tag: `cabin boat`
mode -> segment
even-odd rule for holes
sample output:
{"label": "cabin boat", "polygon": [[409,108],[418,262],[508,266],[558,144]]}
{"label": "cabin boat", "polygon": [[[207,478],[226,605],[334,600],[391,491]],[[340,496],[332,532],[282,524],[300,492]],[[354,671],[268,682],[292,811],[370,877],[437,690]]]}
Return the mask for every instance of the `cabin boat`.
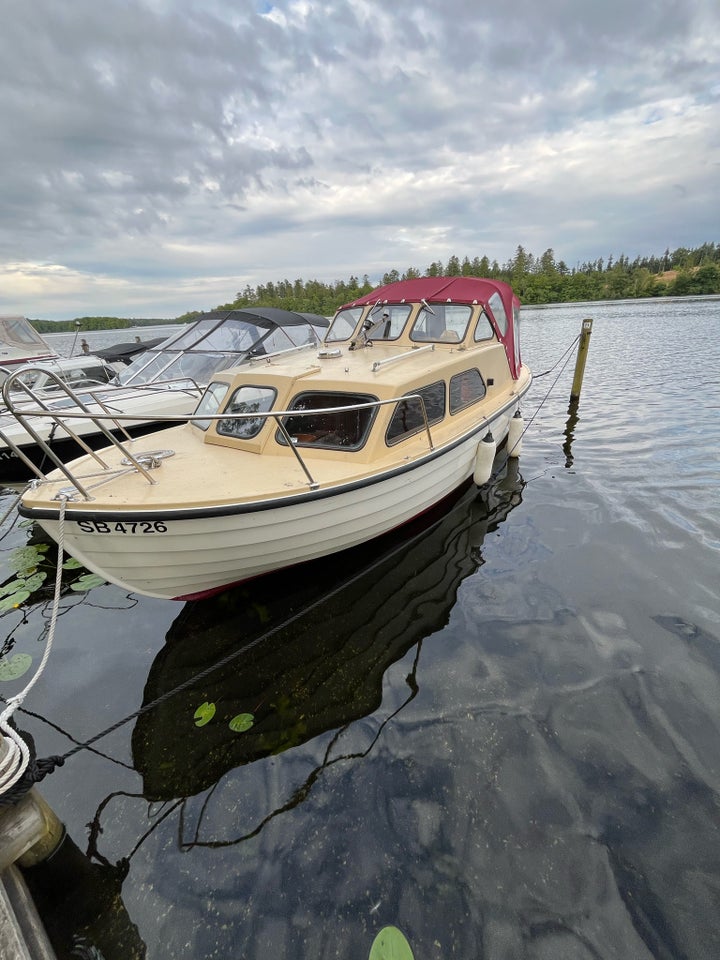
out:
{"label": "cabin boat", "polygon": [[[120,363],[110,383],[99,372],[108,365],[104,357],[83,355],[71,359],[84,365],[85,375],[74,381],[59,369],[54,371],[74,389],[72,395],[59,390],[58,378],[43,375],[43,389],[37,392],[27,380],[35,375],[32,368],[12,380],[13,390],[5,400],[11,412],[0,416],[0,482],[16,482],[28,479],[44,464],[69,460],[109,442],[106,432],[91,416],[69,417],[80,412],[123,415],[125,420],[109,424],[113,436],[137,437],[173,422],[178,423],[194,410],[214,371],[240,364],[249,358],[319,341],[327,331],[328,319],[319,315],[262,307],[209,313],[165,339],[147,344],[145,350],[128,364]],[[46,411],[45,417],[34,417],[31,426],[16,417],[40,403]],[[37,365],[37,372],[50,370],[49,361]],[[112,349],[103,353],[114,359],[118,354]],[[48,458],[47,447],[54,456]]]}
{"label": "cabin boat", "polygon": [[185,424],[157,432],[148,440],[120,443],[69,463],[28,485],[20,500],[20,514],[37,522],[87,568],[126,589],[153,597],[183,600],[211,595],[236,583],[367,542],[421,515],[471,479],[481,485],[490,478],[496,447],[507,442],[509,455],[517,455],[521,433],[520,405],[531,384],[531,372],[521,361],[518,328],[519,302],[508,285],[491,279],[434,277],[410,280],[384,286],[338,310],[320,347],[309,346],[284,354],[252,359],[240,367],[214,374],[193,416]]}

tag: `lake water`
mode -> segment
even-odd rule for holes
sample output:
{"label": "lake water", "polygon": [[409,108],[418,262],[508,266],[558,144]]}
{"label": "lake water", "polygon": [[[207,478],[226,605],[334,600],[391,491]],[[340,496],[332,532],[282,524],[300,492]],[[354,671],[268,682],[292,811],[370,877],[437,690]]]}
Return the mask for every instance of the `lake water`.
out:
{"label": "lake water", "polygon": [[[717,960],[720,947],[720,299],[528,308],[523,312],[523,357],[537,374],[554,366],[590,316],[594,323],[580,404],[568,407],[574,360],[536,380],[523,410],[528,426],[518,467],[504,467],[488,489],[466,492],[420,529],[298,572],[275,575],[201,603],[181,604],[128,595],[112,585],[63,596],[52,658],[15,720],[35,738],[38,755],[65,754],[127,717],[134,717],[71,757],[39,786],[75,841],[51,868],[38,868],[31,880],[62,957],[365,960],[377,930],[390,923],[403,929],[418,960],[650,960]],[[0,618],[6,650],[40,659],[50,608],[48,596]],[[7,578],[12,549],[25,542],[29,531],[12,527],[1,541]],[[193,717],[207,703],[216,711],[203,727]],[[7,697],[21,688],[28,676],[0,688]]]}

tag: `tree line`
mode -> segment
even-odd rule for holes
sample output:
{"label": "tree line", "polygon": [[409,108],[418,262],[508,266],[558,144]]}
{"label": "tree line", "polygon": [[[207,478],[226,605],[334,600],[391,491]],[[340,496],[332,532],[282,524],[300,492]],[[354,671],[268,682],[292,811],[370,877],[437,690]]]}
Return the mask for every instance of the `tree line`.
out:
{"label": "tree line", "polygon": [[39,333],[72,332],[76,331],[83,332],[95,330],[120,329],[142,326],[152,326],[173,323],[173,319],[162,318],[146,319],[133,319],[114,317],[79,317],[72,320],[62,321],[51,321],[40,319],[31,319],[30,322]]}
{"label": "tree line", "polygon": [[[486,256],[474,258],[451,256],[447,262],[435,261],[423,271],[411,267],[402,272],[394,269],[384,274],[380,282],[384,284],[424,276],[472,276],[503,280],[511,285],[523,304],[531,304],[720,294],[720,244],[707,243],[695,249],[681,248],[657,256],[637,257],[632,261],[625,255],[583,263],[570,268],[549,249],[537,258],[522,246],[518,246],[514,256],[502,265]],[[231,304],[225,304],[220,309],[242,308],[256,305],[275,306],[291,310],[329,315],[339,306],[368,293],[377,286],[366,274],[361,280],[352,275],[347,281],[324,283],[319,281],[287,280],[245,287]]]}
{"label": "tree line", "polygon": [[[657,256],[629,258],[624,254],[582,263],[570,268],[549,248],[538,258],[521,246],[517,247],[515,255],[502,265],[486,256],[467,257],[451,256],[447,262],[435,261],[422,271],[409,266],[403,273],[394,268],[373,283],[367,275],[329,283],[316,280],[284,280],[245,287],[232,302],[218,306],[217,311],[257,306],[272,306],[294,311],[330,315],[340,306],[370,292],[380,284],[425,276],[472,276],[503,280],[509,283],[524,305],[677,296],[720,295],[720,244],[706,243],[696,248],[679,248]],[[108,317],[84,317],[69,321],[31,321],[41,333],[77,329],[84,331],[150,325],[173,322],[167,318],[135,319]],[[175,322],[188,322],[200,315],[200,311],[191,311],[175,318]]]}

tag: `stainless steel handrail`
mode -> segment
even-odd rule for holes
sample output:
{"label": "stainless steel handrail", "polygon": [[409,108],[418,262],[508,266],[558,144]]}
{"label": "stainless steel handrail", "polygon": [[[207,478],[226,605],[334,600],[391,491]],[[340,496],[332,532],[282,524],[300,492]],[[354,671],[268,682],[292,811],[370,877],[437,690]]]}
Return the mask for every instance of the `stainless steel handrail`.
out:
{"label": "stainless steel handrail", "polygon": [[[9,411],[19,422],[57,469],[59,469],[85,500],[91,500],[90,492],[57,456],[46,441],[30,426],[29,419],[39,417],[50,419],[73,438],[101,467],[103,472],[90,477],[105,476],[108,480],[128,470],[110,469],[97,452],[92,450],[72,429],[66,421],[76,419],[89,419],[112,446],[116,447],[137,472],[141,473],[150,484],[158,483],[148,472],[160,465],[161,460],[148,466],[141,453],[137,457],[101,422],[108,419],[120,429],[123,421],[137,421],[138,414],[107,413],[99,414],[89,409],[66,383],[53,375],[59,386],[76,405],[78,409],[58,411],[48,408],[36,397],[40,404],[38,409],[24,407],[19,412],[9,395],[15,375],[11,375],[2,386],[2,394]],[[168,414],[153,415],[153,421],[158,423],[197,422],[224,420],[242,420],[273,419],[306,476],[310,489],[316,489],[319,485],[312,475],[299,450],[296,442],[286,429],[283,418],[344,413],[366,409],[374,409],[408,400],[419,400],[429,449],[434,448],[424,397],[417,392],[387,399],[332,407],[262,411],[241,413],[185,414],[181,416]],[[19,446],[0,430],[0,438],[38,478],[31,483],[48,482],[46,474],[28,459]],[[106,409],[94,396],[95,403]]]}

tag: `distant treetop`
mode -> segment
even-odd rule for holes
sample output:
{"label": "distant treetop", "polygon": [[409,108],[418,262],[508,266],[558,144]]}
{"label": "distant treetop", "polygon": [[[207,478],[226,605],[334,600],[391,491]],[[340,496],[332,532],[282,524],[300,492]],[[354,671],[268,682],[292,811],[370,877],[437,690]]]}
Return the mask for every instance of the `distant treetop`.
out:
{"label": "distant treetop", "polygon": [[[393,268],[372,283],[367,274],[360,280],[355,276],[331,283],[303,279],[272,281],[252,287],[248,283],[232,302],[208,309],[233,309],[261,305],[331,316],[339,306],[366,294],[379,285],[424,276],[475,276],[503,280],[511,284],[522,303],[530,305],[584,301],[720,294],[720,244],[706,243],[696,248],[666,249],[663,254],[631,260],[624,254],[581,263],[571,267],[556,258],[552,247],[536,257],[522,246],[517,247],[514,257],[502,265],[486,256],[451,256],[447,262],[434,261],[423,271],[409,266],[403,273]],[[74,330],[78,320],[82,331],[194,321],[201,313],[190,311],[174,319],[133,319],[106,317],[81,317],[76,320],[59,322],[32,320],[33,325],[42,333]]]}

